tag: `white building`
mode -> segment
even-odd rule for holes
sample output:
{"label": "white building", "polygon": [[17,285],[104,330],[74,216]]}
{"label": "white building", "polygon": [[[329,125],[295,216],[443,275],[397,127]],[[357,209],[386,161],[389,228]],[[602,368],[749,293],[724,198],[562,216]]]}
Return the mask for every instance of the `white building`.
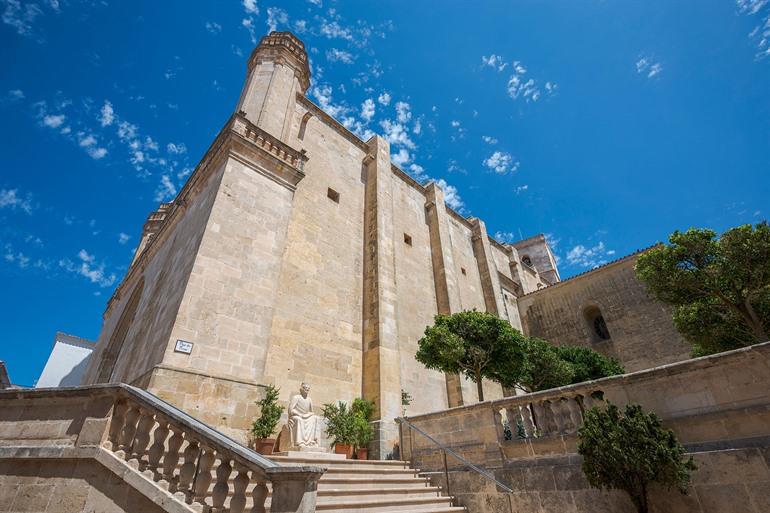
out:
{"label": "white building", "polygon": [[78,337],[57,332],[52,350],[48,360],[35,386],[37,388],[76,386],[80,385],[82,376],[87,366],[88,360],[94,348],[95,343]]}

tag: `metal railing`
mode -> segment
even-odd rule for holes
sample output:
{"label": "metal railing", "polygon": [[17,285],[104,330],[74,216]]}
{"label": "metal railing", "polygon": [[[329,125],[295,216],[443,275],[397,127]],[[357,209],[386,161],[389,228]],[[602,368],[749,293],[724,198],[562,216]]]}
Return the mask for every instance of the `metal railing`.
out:
{"label": "metal railing", "polygon": [[[441,450],[442,454],[447,495],[451,495],[447,459],[447,453],[462,463],[466,467],[490,481],[495,483],[498,487],[507,492],[512,493],[513,489],[497,480],[494,475],[472,463],[445,445],[441,443],[425,432],[404,418],[397,418],[396,422],[403,426],[404,425],[415,431],[435,444]],[[401,449],[403,452],[403,434],[402,432]]]}

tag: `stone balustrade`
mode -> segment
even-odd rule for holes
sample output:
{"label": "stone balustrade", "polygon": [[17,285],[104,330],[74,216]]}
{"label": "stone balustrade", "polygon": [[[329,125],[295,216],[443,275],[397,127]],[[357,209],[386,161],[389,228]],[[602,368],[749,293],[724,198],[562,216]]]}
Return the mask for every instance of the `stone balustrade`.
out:
{"label": "stone balustrade", "polygon": [[[667,426],[675,430],[680,440],[690,448],[702,450],[726,444],[751,444],[770,435],[770,341],[742,349],[666,365],[655,368],[554,389],[459,407],[407,418],[411,423],[474,464],[494,467],[519,458],[576,454],[577,432],[582,424],[585,411],[606,401],[622,406],[629,403],[639,403],[647,410],[655,412]],[[402,458],[411,460],[417,468],[440,471],[442,463],[436,459],[433,444],[401,425]]]}
{"label": "stone balustrade", "polygon": [[[34,453],[32,445],[42,445],[41,449],[48,449],[52,446],[95,446],[121,460],[156,485],[200,513],[255,513],[314,512],[317,483],[324,471],[322,467],[304,466],[282,466],[252,451],[143,390],[122,384],[64,389],[0,391],[0,448],[8,453],[15,445],[26,455]],[[84,408],[76,406],[84,402],[101,405],[86,418],[77,418]],[[67,408],[46,408],[58,396],[58,404],[72,404]],[[82,425],[81,433],[73,433],[72,425]],[[73,418],[68,420],[63,413],[69,410]],[[33,440],[27,439],[27,433],[36,432]],[[89,442],[83,440],[83,432],[88,432]],[[51,418],[39,418],[51,410]]]}
{"label": "stone balustrade", "polygon": [[294,149],[248,120],[242,113],[237,113],[233,116],[232,125],[232,130],[254,143],[259,147],[281,161],[302,172],[305,163],[308,159],[306,155],[302,152]]}

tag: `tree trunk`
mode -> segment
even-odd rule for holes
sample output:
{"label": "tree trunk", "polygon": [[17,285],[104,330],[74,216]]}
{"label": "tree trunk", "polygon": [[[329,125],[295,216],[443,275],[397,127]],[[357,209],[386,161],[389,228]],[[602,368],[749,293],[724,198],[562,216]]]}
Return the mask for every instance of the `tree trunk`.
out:
{"label": "tree trunk", "polygon": [[747,316],[750,321],[750,326],[752,330],[757,338],[757,342],[763,342],[768,341],[768,336],[764,329],[762,322],[759,318],[749,300],[747,298],[744,302],[744,306],[747,313]]}
{"label": "tree trunk", "polygon": [[477,375],[476,380],[479,402],[483,402],[484,401],[483,392],[483,388],[482,377]]}

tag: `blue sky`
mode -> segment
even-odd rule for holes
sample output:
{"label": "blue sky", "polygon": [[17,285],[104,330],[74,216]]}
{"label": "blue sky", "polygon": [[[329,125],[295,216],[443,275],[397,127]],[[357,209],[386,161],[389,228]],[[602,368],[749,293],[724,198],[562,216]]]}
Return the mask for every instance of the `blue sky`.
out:
{"label": "blue sky", "polygon": [[15,382],[31,386],[42,369],[57,330],[93,339],[98,336],[105,304],[129,264],[147,214],[160,202],[171,199],[232,111],[244,80],[245,62],[256,41],[270,29],[292,29],[307,45],[314,70],[310,98],[364,138],[375,131],[390,139],[394,160],[417,178],[441,180],[455,209],[484,219],[490,232],[505,241],[544,232],[552,241],[565,277],[664,239],[670,231],[696,226],[718,229],[765,219],[770,185],[770,6],[769,0],[521,1],[304,1],[190,1],[0,0],[0,324],[3,328],[0,355]]}

